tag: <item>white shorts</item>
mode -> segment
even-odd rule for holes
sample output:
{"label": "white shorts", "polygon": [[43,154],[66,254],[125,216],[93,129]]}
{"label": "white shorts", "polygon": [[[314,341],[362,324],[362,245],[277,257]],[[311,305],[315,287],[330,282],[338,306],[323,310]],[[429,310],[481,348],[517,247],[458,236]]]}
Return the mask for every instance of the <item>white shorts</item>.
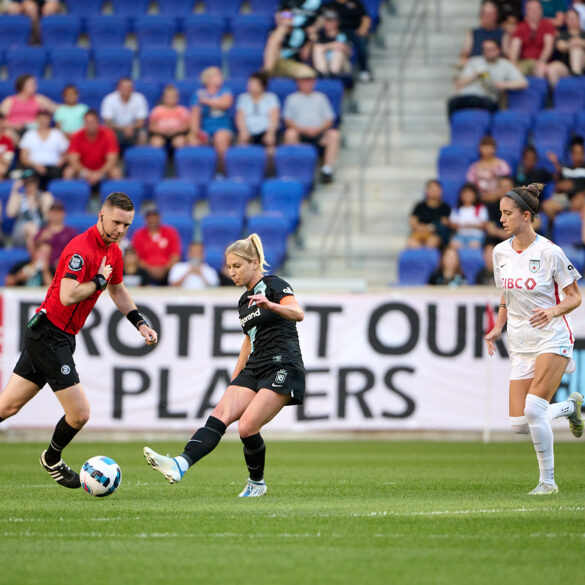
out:
{"label": "white shorts", "polygon": [[572,358],[573,352],[573,344],[566,346],[559,346],[545,349],[534,352],[510,352],[511,367],[510,376],[510,380],[530,379],[534,378],[535,362],[538,355],[549,353],[556,354],[568,358],[565,373],[571,374],[576,370],[575,363]]}

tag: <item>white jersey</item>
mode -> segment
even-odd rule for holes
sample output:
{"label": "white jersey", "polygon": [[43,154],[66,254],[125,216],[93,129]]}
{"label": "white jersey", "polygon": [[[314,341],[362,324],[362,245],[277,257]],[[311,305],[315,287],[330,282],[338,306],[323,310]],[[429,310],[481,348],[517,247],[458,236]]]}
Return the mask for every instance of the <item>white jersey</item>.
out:
{"label": "white jersey", "polygon": [[549,308],[559,304],[564,297],[562,290],[582,277],[567,258],[562,249],[544,237],[538,235],[532,245],[520,253],[512,247],[512,238],[498,244],[493,250],[494,275],[496,286],[502,290],[507,307],[508,327],[508,347],[511,352],[541,352],[547,348],[568,356],[574,342],[571,320],[567,315],[553,319],[544,327],[539,329],[531,326],[529,321],[535,308]]}

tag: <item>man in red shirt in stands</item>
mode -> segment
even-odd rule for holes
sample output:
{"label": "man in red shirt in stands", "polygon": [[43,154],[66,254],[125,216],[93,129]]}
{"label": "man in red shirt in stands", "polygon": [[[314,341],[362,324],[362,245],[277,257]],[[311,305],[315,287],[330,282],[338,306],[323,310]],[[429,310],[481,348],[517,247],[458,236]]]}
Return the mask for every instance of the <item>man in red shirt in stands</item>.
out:
{"label": "man in red shirt in stands", "polygon": [[181,244],[180,237],[176,229],[171,226],[161,224],[159,211],[153,205],[145,209],[145,226],[137,230],[132,239],[132,244],[139,258],[139,265],[149,273],[152,284],[166,285],[170,268],[181,259]]}
{"label": "man in red shirt in stands", "polygon": [[79,476],[61,458],[62,451],[89,419],[89,404],[80,382],[73,358],[75,347],[75,335],[79,332],[102,292],[107,288],[110,296],[116,306],[138,330],[149,346],[157,343],[157,335],[140,313],[123,283],[123,255],[117,244],[124,236],[134,217],[134,205],[125,193],[112,193],[106,199],[99,213],[98,223],[72,240],[65,248],[59,261],[55,275],[43,302],[27,325],[24,336],[24,349],[5,388],[0,395],[0,421],[14,415],[48,383],[62,406],[65,414],[57,423],[50,445],[40,456],[41,464],[56,482],[68,488],[80,488]]}
{"label": "man in red shirt in stands", "polygon": [[99,124],[99,115],[95,110],[89,109],[84,116],[84,127],[72,135],[69,148],[69,163],[63,174],[64,179],[83,178],[92,186],[97,185],[103,178],[116,179],[122,178],[122,174],[118,165],[120,148],[115,133],[109,128]]}
{"label": "man in red shirt in stands", "polygon": [[532,75],[543,78],[546,74],[546,67],[553,53],[556,30],[552,21],[542,18],[543,11],[539,0],[527,0],[525,7],[525,19],[519,23],[512,37],[510,45],[510,61],[517,66],[524,75]]}

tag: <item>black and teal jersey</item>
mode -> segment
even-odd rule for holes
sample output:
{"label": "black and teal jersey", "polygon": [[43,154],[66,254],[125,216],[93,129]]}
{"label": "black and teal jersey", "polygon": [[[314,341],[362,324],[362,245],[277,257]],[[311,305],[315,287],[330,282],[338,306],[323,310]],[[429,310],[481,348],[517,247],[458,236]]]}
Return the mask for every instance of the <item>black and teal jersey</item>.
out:
{"label": "black and teal jersey", "polygon": [[262,278],[250,291],[246,291],[239,299],[238,308],[240,323],[244,333],[250,337],[252,349],[247,364],[255,366],[274,364],[297,364],[302,365],[302,358],[295,321],[287,320],[269,309],[260,308],[254,304],[248,308],[249,296],[256,294],[263,294],[269,301],[279,304],[283,298],[294,295],[292,288],[285,280],[273,275]]}

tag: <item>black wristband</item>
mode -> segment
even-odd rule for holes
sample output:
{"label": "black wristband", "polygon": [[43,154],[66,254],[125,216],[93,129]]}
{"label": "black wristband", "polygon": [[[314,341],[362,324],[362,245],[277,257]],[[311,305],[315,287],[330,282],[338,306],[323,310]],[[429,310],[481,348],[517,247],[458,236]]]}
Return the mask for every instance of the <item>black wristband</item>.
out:
{"label": "black wristband", "polygon": [[95,283],[96,287],[96,291],[102,291],[106,288],[108,283],[106,278],[102,275],[101,274],[97,274],[93,277],[92,281]]}
{"label": "black wristband", "polygon": [[138,330],[141,325],[145,324],[145,325],[149,326],[148,322],[145,319],[140,312],[136,309],[129,311],[126,317]]}

